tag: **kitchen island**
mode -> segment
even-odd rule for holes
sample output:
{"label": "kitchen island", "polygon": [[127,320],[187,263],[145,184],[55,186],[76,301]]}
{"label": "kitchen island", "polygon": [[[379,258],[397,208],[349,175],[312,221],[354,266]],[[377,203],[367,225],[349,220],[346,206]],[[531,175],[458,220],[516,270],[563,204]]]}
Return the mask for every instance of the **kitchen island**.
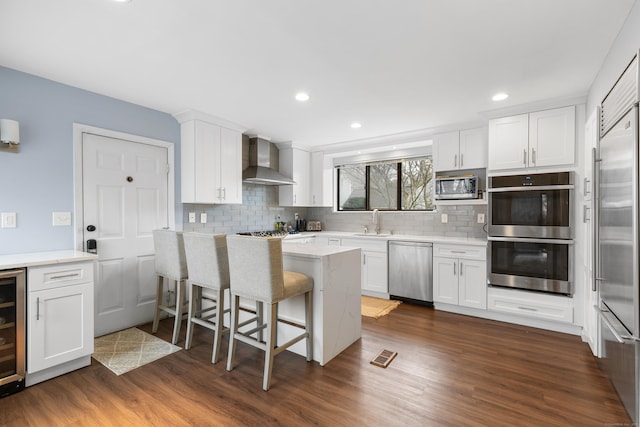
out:
{"label": "kitchen island", "polygon": [[[324,365],[361,337],[361,288],[360,249],[295,243],[289,243],[285,241],[283,245],[283,253],[284,269],[305,274],[314,279],[313,302],[313,360],[317,361],[320,365]],[[304,323],[304,296],[299,296],[279,303],[279,317],[284,320],[293,320]],[[278,342],[284,343],[300,332],[297,328],[281,322],[278,327]],[[289,350],[301,355],[306,355],[306,345],[304,340],[290,347]]]}

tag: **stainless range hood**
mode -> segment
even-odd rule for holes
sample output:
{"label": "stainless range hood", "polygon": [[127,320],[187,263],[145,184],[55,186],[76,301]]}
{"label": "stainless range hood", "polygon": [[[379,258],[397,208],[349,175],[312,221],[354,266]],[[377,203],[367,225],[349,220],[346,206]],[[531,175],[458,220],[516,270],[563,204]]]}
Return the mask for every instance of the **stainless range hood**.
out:
{"label": "stainless range hood", "polygon": [[270,142],[262,138],[254,137],[249,139],[248,155],[249,163],[249,167],[243,170],[243,182],[247,183],[267,185],[290,185],[295,183],[292,179],[281,174],[277,171],[278,159],[278,148]]}

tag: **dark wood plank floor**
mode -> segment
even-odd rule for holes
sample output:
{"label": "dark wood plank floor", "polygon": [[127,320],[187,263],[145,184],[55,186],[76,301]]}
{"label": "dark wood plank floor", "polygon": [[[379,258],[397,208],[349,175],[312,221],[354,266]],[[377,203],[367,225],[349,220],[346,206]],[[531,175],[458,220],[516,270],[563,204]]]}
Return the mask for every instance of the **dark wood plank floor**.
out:
{"label": "dark wood plank floor", "polygon": [[[263,353],[241,343],[237,344],[236,368],[230,373],[225,370],[227,343],[223,344],[223,362],[210,365],[212,339],[207,330],[197,329],[193,349],[180,351],[118,377],[93,360],[91,366],[31,387],[20,393],[0,399],[0,426],[257,426],[261,425],[380,426],[597,426],[631,424],[610,384],[600,371],[587,346],[578,337],[447,313],[404,303],[390,314],[378,320],[363,318],[363,338],[323,368],[287,351],[276,357],[271,390],[265,393],[261,388]],[[386,370],[368,363],[381,348],[397,351],[398,355]],[[171,321],[165,319],[157,336],[170,339]],[[150,324],[140,327],[149,333]]]}

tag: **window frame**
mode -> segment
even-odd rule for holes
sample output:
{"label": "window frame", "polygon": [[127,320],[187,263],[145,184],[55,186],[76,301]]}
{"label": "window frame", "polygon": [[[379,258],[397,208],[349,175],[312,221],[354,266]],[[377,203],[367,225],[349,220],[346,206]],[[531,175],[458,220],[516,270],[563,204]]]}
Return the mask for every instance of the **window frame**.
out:
{"label": "window frame", "polygon": [[[394,160],[356,163],[340,165],[335,165],[337,182],[335,200],[335,206],[336,212],[368,212],[373,210],[370,204],[370,173],[372,165],[383,163],[395,164],[397,172],[396,199],[396,208],[375,208],[380,211],[389,212],[434,212],[437,208],[434,200],[432,198],[432,203],[430,208],[420,209],[403,209],[402,176],[402,164],[406,161],[424,159],[430,159],[432,171],[431,185],[435,185],[433,171],[433,155],[422,155],[413,157]],[[341,209],[340,204],[340,186],[341,180],[340,178],[341,168],[348,166],[365,166],[365,205],[364,209]]]}

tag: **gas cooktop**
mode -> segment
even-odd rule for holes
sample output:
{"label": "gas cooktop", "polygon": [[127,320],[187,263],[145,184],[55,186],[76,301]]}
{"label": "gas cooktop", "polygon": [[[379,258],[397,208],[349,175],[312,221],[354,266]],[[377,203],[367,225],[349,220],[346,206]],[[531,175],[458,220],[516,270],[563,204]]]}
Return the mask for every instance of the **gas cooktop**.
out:
{"label": "gas cooktop", "polygon": [[294,234],[298,232],[289,232],[282,230],[267,230],[263,231],[241,232],[236,233],[240,235],[259,237],[284,237],[290,234]]}

